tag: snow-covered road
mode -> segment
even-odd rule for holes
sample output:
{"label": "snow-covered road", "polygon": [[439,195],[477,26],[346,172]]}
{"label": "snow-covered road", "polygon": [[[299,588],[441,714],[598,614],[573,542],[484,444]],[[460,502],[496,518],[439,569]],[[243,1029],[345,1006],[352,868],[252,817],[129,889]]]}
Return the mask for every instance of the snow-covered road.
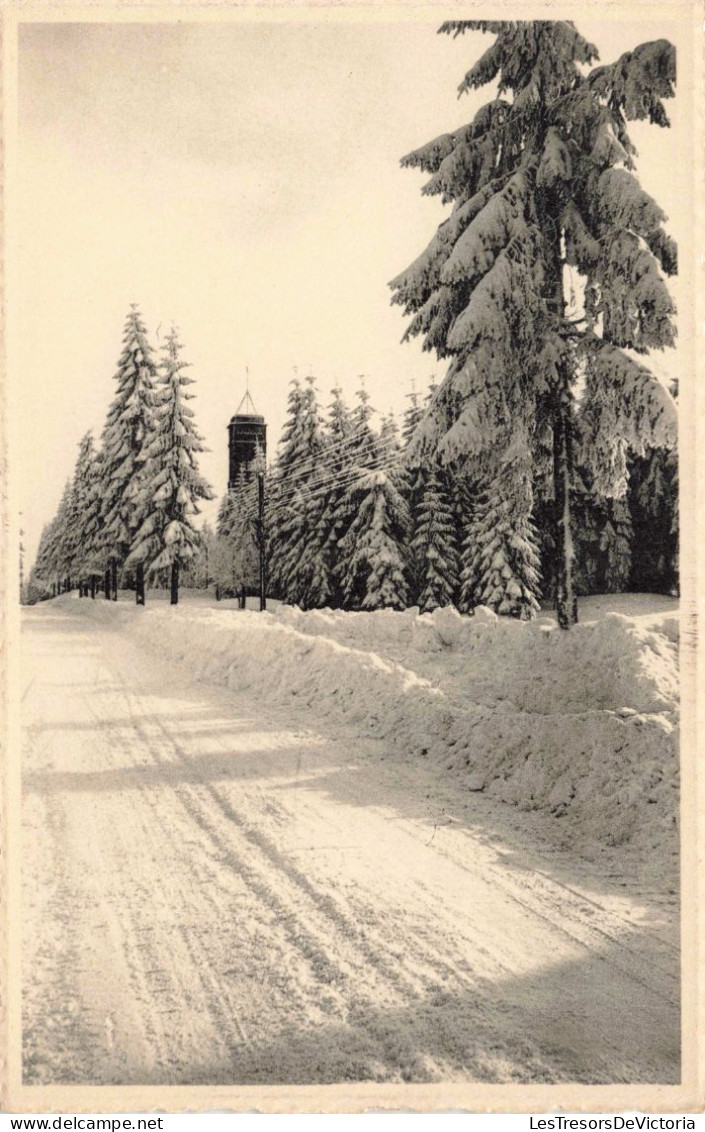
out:
{"label": "snow-covered road", "polygon": [[672,912],[621,890],[597,871],[540,846],[532,821],[482,797],[462,799],[423,761],[411,766],[370,740],[332,738],[302,710],[275,708],[243,694],[194,683],[183,670],[160,662],[119,629],[49,603],[24,610],[23,880],[24,884],[24,1078],[26,1083],[297,1083],[372,1080],[674,1082],[679,1079],[678,951]]}

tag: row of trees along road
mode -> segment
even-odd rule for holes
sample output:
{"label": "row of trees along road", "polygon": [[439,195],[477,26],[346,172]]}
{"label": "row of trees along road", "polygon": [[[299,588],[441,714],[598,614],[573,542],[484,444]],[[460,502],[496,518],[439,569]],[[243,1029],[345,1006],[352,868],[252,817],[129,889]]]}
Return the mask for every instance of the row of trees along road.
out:
{"label": "row of trees along road", "polygon": [[213,498],[213,492],[198,471],[198,455],[204,448],[188,403],[192,396],[181,345],[174,328],[165,340],[160,361],[155,361],[138,308],[133,304],[126,320],[122,350],[115,379],[118,388],[106,418],[98,451],[89,432],[81,440],[73,478],[66,485],[56,515],[43,531],[30,585],[57,593],[78,585],[81,594],[95,596],[98,581],[103,581],[105,597],[117,600],[118,582],[134,585],[138,605],[145,603],[145,575],[152,580],[169,579],[172,603],[178,602],[180,570],[191,562],[200,549],[200,533],[193,523],[201,501]]}
{"label": "row of trees along road", "polygon": [[[287,419],[278,454],[267,480],[266,556],[269,562],[269,593],[303,608],[337,607],[366,610],[418,606],[424,611],[451,604],[466,612],[483,603],[503,614],[526,617],[538,609],[539,598],[555,596],[551,509],[539,510],[523,528],[517,526],[505,502],[511,491],[488,492],[469,475],[433,459],[410,466],[409,457],[426,412],[420,396],[411,392],[400,435],[391,414],[374,429],[368,393],[361,387],[353,410],[346,405],[339,388],[333,389],[327,414],[320,410],[313,377],[291,383]],[[629,495],[612,501],[582,488],[576,493],[575,588],[578,593],[615,592],[631,588],[672,594],[677,584],[677,495],[675,453],[651,448],[644,457],[629,459]],[[209,565],[222,596],[257,588],[259,542],[257,484],[242,474],[237,485],[222,498],[216,536],[207,533]],[[195,584],[203,584],[208,572],[196,565]],[[427,402],[436,394],[432,385]]]}

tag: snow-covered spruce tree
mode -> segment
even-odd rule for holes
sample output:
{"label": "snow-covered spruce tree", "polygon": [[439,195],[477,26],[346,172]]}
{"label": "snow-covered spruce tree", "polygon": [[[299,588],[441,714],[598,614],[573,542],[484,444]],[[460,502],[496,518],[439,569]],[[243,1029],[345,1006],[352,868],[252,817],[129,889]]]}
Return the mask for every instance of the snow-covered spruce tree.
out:
{"label": "snow-covered spruce tree", "polygon": [[277,457],[277,465],[279,474],[288,481],[305,482],[315,474],[315,464],[323,448],[323,438],[316,393],[315,378],[309,374],[303,387],[296,377],[292,382],[292,387],[289,397],[288,417],[283,430]]}
{"label": "snow-covered spruce tree", "polygon": [[532,499],[528,468],[518,456],[509,461],[489,478],[478,500],[473,519],[462,547],[461,586],[461,608],[467,609],[484,604],[499,614],[529,619],[538,611],[539,568],[540,564],[536,533],[531,519]]}
{"label": "snow-covered spruce tree", "polygon": [[[134,535],[144,519],[142,508],[148,501],[138,482],[142,474],[144,459],[143,448],[151,437],[156,368],[146,334],[146,329],[136,304],[132,304],[126,320],[123,338],[123,347],[116,374],[117,392],[106,419],[102,439],[101,477],[103,494],[102,507],[101,553],[110,572],[110,587],[113,600],[117,600],[118,568],[123,565],[132,545]],[[137,559],[137,599],[144,601],[142,561]]]}
{"label": "snow-covered spruce tree", "polygon": [[378,439],[372,426],[371,422],[374,410],[371,404],[371,397],[366,387],[364,378],[361,378],[359,386],[355,393],[356,401],[352,413],[355,440],[354,459],[357,465],[361,467],[368,466],[376,460],[379,453]]}
{"label": "snow-covered spruce tree", "polygon": [[350,515],[354,517],[340,544],[340,559],[337,567],[345,608],[371,610],[386,608],[403,609],[409,604],[408,543],[410,532],[410,519],[406,503],[389,476],[379,470],[362,474],[346,492],[345,503]]}
{"label": "snow-covered spruce tree", "polygon": [[[95,597],[98,581],[105,578],[105,567],[103,559],[102,534],[103,484],[103,451],[99,448],[92,461],[90,479],[87,496],[83,528],[85,563],[85,568],[90,585],[91,597]],[[110,595],[109,587],[105,595],[107,599]]]}
{"label": "snow-covered spruce tree", "polygon": [[51,586],[54,594],[59,595],[63,590],[63,584],[62,565],[60,555],[60,537],[61,507],[59,507],[56,514],[50,524],[47,533],[47,541],[41,559],[42,575]]}
{"label": "snow-covered spruce tree", "polygon": [[337,446],[349,438],[354,429],[354,424],[351,411],[344,399],[341,386],[337,384],[331,389],[331,400],[324,429],[324,442],[326,447]]}
{"label": "snow-covered spruce tree", "polygon": [[200,535],[192,520],[199,512],[199,501],[213,499],[213,492],[198,470],[198,454],[206,450],[194,423],[194,412],[186,403],[194,397],[186,390],[194,381],[183,373],[189,364],[181,359],[182,346],[173,327],[165,342],[160,367],[159,383],[153,393],[152,428],[146,443],[135,506],[143,519],[133,538],[126,564],[131,567],[140,565],[153,576],[167,567],[170,571],[171,605],[178,602],[180,568],[193,559],[199,546]]}
{"label": "snow-covered spruce tree", "polygon": [[221,499],[218,510],[216,524],[216,544],[213,562],[214,566],[214,577],[216,589],[216,596],[218,600],[235,592],[235,581],[232,570],[232,554],[230,546],[230,538],[235,520],[236,512],[236,505],[234,493],[229,487]]}
{"label": "snow-covered spruce tree", "polygon": [[322,536],[321,523],[326,496],[319,487],[312,491],[303,483],[295,488],[285,508],[280,511],[278,522],[279,553],[277,563],[279,589],[284,600],[305,609],[320,607],[328,603],[331,587],[328,565],[322,557]]}
{"label": "snow-covered spruce tree", "polygon": [[22,603],[28,605],[33,605],[40,601],[49,599],[53,596],[51,583],[47,583],[39,569],[39,556],[38,556],[30,571],[23,590]]}
{"label": "snow-covered spruce tree", "polygon": [[186,585],[192,588],[200,590],[207,590],[214,581],[214,570],[217,558],[216,548],[217,538],[215,531],[209,522],[204,521],[200,530],[199,544],[196,555],[186,568]]}
{"label": "snow-covered spruce tree", "polygon": [[51,525],[50,534],[50,540],[47,552],[55,574],[57,593],[68,592],[73,588],[72,577],[74,543],[69,530],[72,513],[72,480],[67,480],[62,493],[55,517]]}
{"label": "snow-covered spruce tree", "polygon": [[231,557],[231,572],[237,594],[257,586],[258,579],[259,564],[258,537],[258,485],[255,478],[247,478],[244,468],[240,468],[233,492],[235,505],[233,520],[229,536],[229,545]]}
{"label": "snow-covered spruce tree", "polygon": [[467,475],[454,468],[447,472],[449,489],[452,497],[455,522],[458,563],[457,586],[454,601],[460,611],[466,613],[471,612],[474,604],[473,577],[466,567],[472,560],[472,553],[474,534],[474,525],[478,501],[478,489],[476,483]]}
{"label": "snow-covered spruce tree", "polygon": [[308,376],[304,388],[295,377],[289,396],[288,415],[280,442],[274,474],[271,478],[270,503],[270,577],[274,590],[286,601],[295,603],[308,602],[307,581],[310,571],[305,562],[302,570],[302,549],[315,556],[320,548],[307,546],[307,542],[316,526],[315,515],[310,514],[310,506],[314,506],[317,515],[323,503],[320,493],[307,490],[307,484],[318,486],[323,482],[322,466],[324,437],[319,415],[314,376]]}
{"label": "snow-covered spruce tree", "polygon": [[475,548],[473,524],[466,527],[460,544],[459,557],[459,581],[457,601],[457,608],[464,613],[470,613],[479,602],[476,592],[478,583],[475,566]]}
{"label": "snow-covered spruce tree", "polygon": [[215,575],[219,596],[233,596],[257,584],[259,566],[257,540],[257,514],[258,510],[257,483],[246,472],[242,465],[238,470],[235,481],[224,496],[219,509],[217,525],[217,552],[214,560],[218,566]]}
{"label": "snow-covered spruce tree", "polygon": [[55,579],[49,554],[52,521],[44,525],[41,533],[35,558],[30,570],[30,577],[34,592],[42,596],[48,596],[51,592],[52,583]]}
{"label": "snow-covered spruce tree", "polygon": [[[425,465],[418,460],[413,460],[409,458],[410,447],[417,428],[423,418],[424,410],[419,395],[413,382],[411,392],[406,395],[410,402],[403,415],[401,434],[403,476],[399,478],[400,488],[409,508],[413,532],[417,528],[418,509],[423,493],[425,478]],[[416,599],[423,585],[423,562],[417,561],[412,539],[409,562],[412,601]]]}
{"label": "snow-covered spruce tree", "polygon": [[35,560],[31,573],[36,580],[38,586],[45,592],[55,597],[58,592],[58,572],[56,556],[56,544],[57,516],[55,515],[50,522],[44,526],[40,539]]}
{"label": "snow-covered spruce tree", "polygon": [[239,595],[242,589],[254,585],[257,577],[258,559],[254,529],[256,503],[255,499],[256,485],[246,480],[244,468],[240,467],[234,486],[225,493],[219,508],[212,566],[213,577],[216,585],[218,598]]}
{"label": "snow-covered spruce tree", "polygon": [[73,476],[67,483],[61,499],[58,513],[59,519],[59,556],[61,564],[60,571],[64,578],[69,583],[66,588],[72,590],[78,581],[80,587],[80,547],[81,541],[80,516],[76,496],[76,467]]}
{"label": "snow-covered spruce tree", "polygon": [[88,580],[91,574],[92,562],[92,548],[90,536],[89,521],[93,520],[96,454],[92,432],[87,432],[80,441],[79,450],[72,481],[67,528],[67,538],[70,548],[69,554],[72,564],[72,572],[76,575],[82,596],[88,592]]}
{"label": "snow-covered spruce tree", "polygon": [[411,545],[411,553],[415,564],[419,589],[415,595],[415,602],[423,613],[454,603],[459,583],[459,571],[456,518],[445,471],[433,464],[427,471],[421,497],[415,517],[415,527]]}
{"label": "snow-covered spruce tree", "polygon": [[309,608],[341,605],[341,594],[336,571],[340,542],[350,521],[346,511],[341,506],[345,493],[356,444],[355,426],[352,414],[344,400],[340,386],[335,386],[331,393],[331,402],[323,429],[323,448],[317,464],[318,469],[312,489],[307,502],[307,519],[313,529],[303,568],[308,578],[306,603]]}
{"label": "snow-covered spruce tree", "polygon": [[[663,227],[664,215],[633,174],[635,150],[625,124],[634,118],[668,126],[663,100],[674,95],[675,51],[665,40],[644,44],[608,65],[589,69],[598,51],[566,21],[451,21],[439,30],[456,36],[475,29],[495,36],[493,43],[462,81],[461,93],[497,80],[498,96],[481,108],[469,125],[436,139],[402,161],[432,175],[424,190],[454,207],[419,260],[393,281],[394,299],[413,317],[406,336],[424,335],[424,347],[451,361],[413,442],[418,452],[437,452],[444,461],[464,460],[482,472],[486,457],[507,448],[519,422],[528,447],[522,463],[535,462],[528,486],[504,494],[521,500],[520,514],[506,517],[510,528],[518,528],[535,480],[550,473],[557,608],[559,624],[566,629],[577,617],[573,580],[570,498],[577,441],[581,461],[591,467],[596,491],[609,498],[625,493],[624,450],[641,453],[649,446],[674,446],[676,435],[675,404],[666,389],[625,351],[643,353],[673,344],[673,306],[661,273],[676,272],[676,248]],[[584,286],[585,306],[576,318],[567,312],[563,281],[570,268]],[[539,467],[546,446],[550,452],[550,468]]]}

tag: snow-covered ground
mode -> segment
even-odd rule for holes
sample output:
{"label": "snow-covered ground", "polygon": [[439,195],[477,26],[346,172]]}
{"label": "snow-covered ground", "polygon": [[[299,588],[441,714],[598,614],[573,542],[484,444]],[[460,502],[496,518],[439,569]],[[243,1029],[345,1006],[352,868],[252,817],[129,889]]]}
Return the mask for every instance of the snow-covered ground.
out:
{"label": "snow-covered ground", "polygon": [[331,725],[392,744],[412,761],[426,758],[465,789],[481,791],[523,809],[543,811],[554,818],[550,835],[590,855],[614,845],[644,852],[641,867],[665,877],[677,868],[678,760],[678,611],[676,599],[652,595],[624,595],[589,598],[581,601],[581,624],[568,633],[560,632],[551,613],[530,624],[479,610],[474,617],[463,617],[450,608],[419,616],[418,611],[362,613],[310,611],[279,604],[265,614],[216,606],[203,594],[175,610],[159,601],[142,611],[125,604],[79,602],[81,613],[123,625],[143,644],[166,657],[182,661],[196,679],[252,692],[279,704],[297,704]]}
{"label": "snow-covered ground", "polygon": [[25,1080],[39,1082],[146,1083],[320,1082],[349,1080],[674,1081],[679,1078],[677,901],[673,868],[677,792],[675,602],[628,598],[630,617],[584,601],[580,628],[561,634],[549,617],[534,625],[455,615],[303,613],[282,606],[265,615],[208,606],[206,598],[135,608],[127,596],[119,604],[66,597],[24,611]]}

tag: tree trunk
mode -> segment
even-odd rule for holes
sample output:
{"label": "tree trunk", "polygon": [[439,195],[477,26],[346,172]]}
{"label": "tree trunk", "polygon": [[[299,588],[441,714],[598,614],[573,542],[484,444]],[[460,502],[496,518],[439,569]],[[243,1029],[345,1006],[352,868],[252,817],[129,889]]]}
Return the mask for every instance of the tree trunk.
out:
{"label": "tree trunk", "polygon": [[90,593],[91,599],[95,599],[96,593],[96,579],[95,575],[91,575],[90,584]]}
{"label": "tree trunk", "polygon": [[564,404],[559,404],[554,415],[553,424],[553,452],[555,567],[556,607],[558,624],[563,630],[578,622],[577,597],[574,587],[573,570],[574,555],[571,526],[570,491],[572,476],[572,440],[569,418]]}
{"label": "tree trunk", "polygon": [[[558,385],[553,393],[554,399],[552,421],[553,443],[554,537],[555,545],[555,598],[558,624],[564,630],[577,622],[577,599],[574,588],[573,569],[573,549],[571,525],[571,488],[573,476],[572,429],[571,359],[565,355],[559,367]],[[547,243],[547,261],[550,265],[548,303],[556,319],[556,330],[560,335],[565,317],[565,302],[563,282],[564,265],[561,244],[560,206],[550,199],[544,219],[544,233]]]}
{"label": "tree trunk", "polygon": [[118,598],[118,591],[117,562],[114,558],[111,563],[111,597],[112,601],[116,602]]}
{"label": "tree trunk", "polygon": [[144,568],[142,564],[138,564],[136,568],[136,573],[135,577],[136,583],[136,605],[145,605],[145,589]]}
{"label": "tree trunk", "polygon": [[179,566],[177,562],[173,562],[171,568],[171,583],[170,604],[174,605],[178,603],[179,587]]}
{"label": "tree trunk", "polygon": [[104,595],[106,600],[110,600],[111,592],[111,571],[109,566],[105,569],[104,582]]}

